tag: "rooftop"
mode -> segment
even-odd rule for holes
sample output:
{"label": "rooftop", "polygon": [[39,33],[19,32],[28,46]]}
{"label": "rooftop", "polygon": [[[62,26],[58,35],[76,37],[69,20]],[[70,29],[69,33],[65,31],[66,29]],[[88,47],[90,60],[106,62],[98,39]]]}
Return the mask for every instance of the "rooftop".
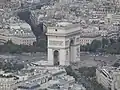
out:
{"label": "rooftop", "polygon": [[64,28],[66,30],[73,28],[81,27],[80,26],[80,24],[78,23],[74,24],[76,23],[66,22],[55,22],[57,23],[52,23],[47,26],[50,28]]}
{"label": "rooftop", "polygon": [[96,70],[98,70],[102,72],[103,72],[107,73],[105,74],[111,77],[113,74],[113,73],[120,72],[120,67],[107,66],[103,66],[103,67],[100,68],[100,67]]}
{"label": "rooftop", "polygon": [[41,86],[40,85],[34,82],[35,83],[26,82],[28,83],[23,83],[22,85],[18,86],[18,88],[28,90],[26,89],[30,90],[31,89],[32,90],[37,88]]}
{"label": "rooftop", "polygon": [[72,25],[72,23],[68,22],[58,22],[56,25],[56,26],[61,27],[65,27],[69,25]]}
{"label": "rooftop", "polygon": [[100,38],[102,36],[100,34],[96,34],[90,33],[91,34],[85,33],[84,33],[79,36],[82,38]]}

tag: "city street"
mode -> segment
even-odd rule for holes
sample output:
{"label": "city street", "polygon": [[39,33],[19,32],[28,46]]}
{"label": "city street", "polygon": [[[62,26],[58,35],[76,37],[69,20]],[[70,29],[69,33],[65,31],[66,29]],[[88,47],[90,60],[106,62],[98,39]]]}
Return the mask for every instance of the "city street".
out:
{"label": "city street", "polygon": [[100,65],[112,65],[120,58],[118,56],[112,55],[106,55],[102,56],[96,55],[96,56],[93,54],[83,54],[82,52],[80,59],[81,59],[80,64],[79,66],[82,67],[90,67]]}
{"label": "city street", "polygon": [[[100,65],[112,65],[118,60],[118,56],[109,55],[101,56],[96,55],[96,56],[93,54],[88,54],[84,53],[84,55],[82,52],[80,59],[80,61],[79,66],[82,67],[90,67]],[[13,54],[15,55],[8,54],[0,55],[1,60],[8,60],[20,63],[24,63],[24,65],[31,64],[29,63],[34,62],[42,60],[47,60],[47,55],[44,53],[39,53],[29,54],[31,53],[27,54],[29,53],[25,54],[26,53],[22,54]]]}

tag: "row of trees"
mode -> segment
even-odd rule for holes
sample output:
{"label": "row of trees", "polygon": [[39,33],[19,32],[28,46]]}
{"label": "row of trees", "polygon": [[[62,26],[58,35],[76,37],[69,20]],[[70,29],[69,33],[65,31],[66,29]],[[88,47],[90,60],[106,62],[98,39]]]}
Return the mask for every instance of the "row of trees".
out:
{"label": "row of trees", "polygon": [[19,63],[7,62],[0,62],[0,69],[1,69],[6,72],[18,71],[24,68],[24,65]]}
{"label": "row of trees", "polygon": [[81,45],[81,51],[87,51],[96,53],[97,52],[105,53],[114,54],[120,54],[120,38],[116,39],[118,40],[110,39],[103,38],[102,40],[93,40],[91,44],[83,45]]}
{"label": "row of trees", "polygon": [[73,76],[77,82],[83,85],[86,89],[87,90],[106,90],[103,86],[96,81],[96,72],[95,74],[96,70],[96,67],[82,67],[76,70],[73,69],[72,66],[69,66],[65,68],[68,75]]}
{"label": "row of trees", "polygon": [[28,53],[29,52],[33,53],[38,52],[45,52],[47,48],[46,45],[46,41],[42,41],[39,43],[38,44],[34,43],[35,44],[31,46],[25,45],[17,45],[12,42],[13,41],[9,41],[3,45],[0,45],[0,52],[4,53],[7,52],[14,54],[12,53],[20,53],[24,52]]}
{"label": "row of trees", "polygon": [[[118,40],[110,39],[103,38],[102,40],[93,40],[91,44],[83,45],[81,45],[81,51],[87,51],[95,53],[98,52],[104,53],[115,54],[120,54],[120,38],[116,39]],[[47,42],[46,40],[42,40],[38,43],[34,43],[33,46],[21,45],[17,45],[13,43],[11,42],[13,41],[9,41],[3,45],[0,45],[0,52],[5,53],[3,52],[16,53],[20,53],[24,52],[28,53],[29,52],[33,53],[38,52],[46,52],[47,50]]]}

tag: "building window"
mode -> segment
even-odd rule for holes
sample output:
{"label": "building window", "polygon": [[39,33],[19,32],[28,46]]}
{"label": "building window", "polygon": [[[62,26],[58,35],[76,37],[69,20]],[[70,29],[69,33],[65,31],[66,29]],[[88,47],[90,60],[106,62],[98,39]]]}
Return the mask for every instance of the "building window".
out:
{"label": "building window", "polygon": [[57,29],[54,30],[57,31]]}

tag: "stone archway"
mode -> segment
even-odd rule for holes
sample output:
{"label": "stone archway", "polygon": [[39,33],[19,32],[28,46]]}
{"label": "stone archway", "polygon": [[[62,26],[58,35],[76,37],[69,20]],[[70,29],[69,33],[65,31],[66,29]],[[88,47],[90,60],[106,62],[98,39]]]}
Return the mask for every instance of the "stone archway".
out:
{"label": "stone archway", "polygon": [[58,66],[60,64],[59,59],[59,51],[57,50],[56,49],[53,53],[54,63],[53,61],[54,65],[54,66]]}
{"label": "stone archway", "polygon": [[73,51],[74,47],[73,49],[74,41],[74,39],[70,39],[69,48],[69,57],[70,63],[72,63],[73,57]]}

